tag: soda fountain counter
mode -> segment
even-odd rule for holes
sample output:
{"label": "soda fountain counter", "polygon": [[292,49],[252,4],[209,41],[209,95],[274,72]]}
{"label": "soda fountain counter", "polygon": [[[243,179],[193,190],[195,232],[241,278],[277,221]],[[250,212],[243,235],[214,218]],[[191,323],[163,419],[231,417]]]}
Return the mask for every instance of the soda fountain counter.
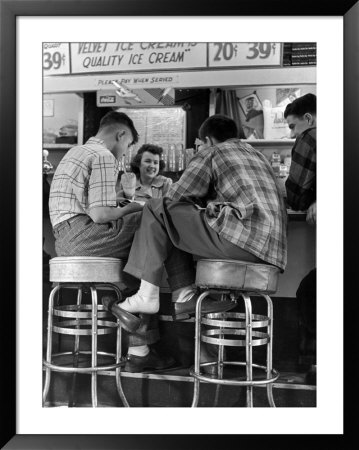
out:
{"label": "soda fountain counter", "polygon": [[[284,108],[292,99],[310,92],[316,94],[316,77],[315,44],[269,43],[176,43],[176,49],[163,49],[163,45],[133,43],[126,45],[109,44],[96,47],[96,55],[94,46],[72,43],[63,43],[44,47],[45,60],[43,85],[44,95],[43,149],[49,151],[48,160],[55,167],[46,174],[47,183],[51,183],[53,171],[65,153],[72,145],[81,144],[96,133],[101,117],[110,110],[124,110],[131,116],[132,111],[136,127],[143,127],[142,134],[153,143],[165,148],[166,175],[175,181],[180,176],[192,153],[196,151],[196,141],[199,125],[210,115],[223,112],[231,97],[236,101],[238,112],[236,119],[242,124],[247,142],[264,153],[277,173],[283,194],[294,139],[289,139],[287,124],[283,116]],[[308,225],[305,220],[305,212],[288,211],[288,262],[285,272],[280,276],[278,292],[274,295],[281,298],[294,298],[300,281],[315,265],[316,238],[315,227]],[[44,216],[44,249],[51,257],[55,255],[52,234],[49,219]],[[108,65],[100,66],[104,60],[115,62],[121,61],[121,70],[117,72]],[[72,62],[66,66],[50,63],[59,60],[58,53],[64,55],[63,61]],[[99,59],[95,68],[90,65],[91,57]],[[167,53],[171,51],[179,57],[169,60]],[[128,154],[124,164],[128,164],[132,155]],[[131,55],[136,53],[137,57],[135,65]],[[243,58],[243,52],[248,52],[248,59]]]}
{"label": "soda fountain counter", "polygon": [[[74,145],[81,145],[97,133],[101,118],[109,111],[124,111],[131,117],[140,133],[140,142],[127,153],[120,163],[120,175],[129,169],[130,161],[141,144],[149,143],[161,146],[164,150],[163,159],[165,163],[164,175],[175,181],[179,179],[199,145],[198,130],[203,121],[213,114],[224,114],[233,118],[242,128],[241,138],[265,155],[276,174],[281,192],[285,196],[285,182],[289,171],[294,140],[289,138],[289,129],[284,116],[285,106],[294,99],[308,93],[316,94],[316,43],[69,43],[44,43],[43,50],[43,260],[43,330],[46,331],[47,304],[52,287],[49,278],[49,260],[56,256],[48,208],[49,190],[54,172],[65,153]],[[296,212],[288,209],[288,254],[286,270],[280,275],[276,294],[271,294],[274,312],[273,363],[281,377],[275,385],[276,406],[316,406],[316,382],[309,382],[302,376],[300,306],[296,293],[301,281],[316,265],[316,227],[306,223],[306,211]],[[193,365],[195,326],[193,317],[175,324],[170,313],[171,297],[169,289],[164,282],[160,290],[160,305],[158,324],[161,338],[156,349],[174,357],[179,365],[172,371],[133,373],[120,370],[130,406],[188,406],[188,392],[193,390],[193,380],[189,368]],[[69,393],[61,374],[54,373],[52,397],[46,406],[69,405]],[[114,377],[100,377],[102,389],[110,405],[118,407]],[[227,388],[220,391],[224,406],[237,406],[247,394],[239,388],[230,392]],[[218,391],[210,390],[203,396],[204,406],[216,399]],[[85,386],[72,383],[71,403],[75,397],[75,385],[79,388],[78,397],[82,397]],[[266,389],[257,389],[260,398]],[[77,406],[89,405],[81,400]],[[253,301],[262,300],[259,296]]]}

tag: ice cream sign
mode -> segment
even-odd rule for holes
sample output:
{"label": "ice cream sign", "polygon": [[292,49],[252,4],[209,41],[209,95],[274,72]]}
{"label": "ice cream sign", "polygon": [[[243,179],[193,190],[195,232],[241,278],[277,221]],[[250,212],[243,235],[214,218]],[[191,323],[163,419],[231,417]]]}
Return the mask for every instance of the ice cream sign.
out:
{"label": "ice cream sign", "polygon": [[281,64],[281,43],[219,43],[163,42],[81,42],[79,43],[43,43],[43,67],[45,76],[52,75],[115,72],[154,71],[171,70],[208,69],[221,67],[232,68],[251,66],[277,66]]}

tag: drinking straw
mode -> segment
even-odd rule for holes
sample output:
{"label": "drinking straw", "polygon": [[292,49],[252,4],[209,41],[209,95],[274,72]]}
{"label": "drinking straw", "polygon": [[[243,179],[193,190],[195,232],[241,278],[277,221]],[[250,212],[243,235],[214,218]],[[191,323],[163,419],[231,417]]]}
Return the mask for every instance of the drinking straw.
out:
{"label": "drinking straw", "polygon": [[126,170],[125,158],[125,154],[122,155],[123,160],[123,164],[121,165],[123,165],[123,169],[124,173],[127,173]]}

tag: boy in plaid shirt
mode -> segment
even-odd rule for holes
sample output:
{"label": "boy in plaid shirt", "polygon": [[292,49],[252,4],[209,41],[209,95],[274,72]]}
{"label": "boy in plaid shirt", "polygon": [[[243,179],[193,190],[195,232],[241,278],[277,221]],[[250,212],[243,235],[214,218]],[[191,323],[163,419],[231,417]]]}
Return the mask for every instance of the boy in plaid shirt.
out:
{"label": "boy in plaid shirt", "polygon": [[[292,159],[289,176],[286,182],[287,202],[292,209],[297,210],[307,211],[306,221],[311,225],[316,225],[316,98],[314,94],[309,93],[295,100],[287,106],[284,114],[291,132],[291,137],[296,138],[292,153]],[[296,295],[298,300],[300,316],[299,322],[300,342],[300,361],[308,370],[306,380],[310,384],[316,381],[316,267],[304,277],[299,286]]]}

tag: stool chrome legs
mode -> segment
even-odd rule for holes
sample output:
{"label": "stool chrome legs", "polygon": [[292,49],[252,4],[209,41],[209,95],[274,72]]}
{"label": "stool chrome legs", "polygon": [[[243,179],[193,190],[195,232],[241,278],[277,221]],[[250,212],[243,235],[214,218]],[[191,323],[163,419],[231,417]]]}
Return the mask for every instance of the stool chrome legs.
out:
{"label": "stool chrome legs", "polygon": [[[269,343],[267,346],[267,378],[270,378],[272,370],[272,359],[273,337],[273,305],[271,299],[268,295],[262,294],[262,296],[266,299],[267,303],[267,316],[269,317],[269,321],[267,329],[267,333],[269,334]],[[275,407],[275,403],[273,397],[273,386],[270,382],[267,386],[267,396],[269,403],[271,407]]]}
{"label": "stool chrome legs", "polygon": [[[95,288],[91,286],[92,310],[92,329],[91,362],[92,369],[97,368],[97,292]],[[91,390],[92,406],[97,408],[97,371],[93,370],[91,372]]]}
{"label": "stool chrome legs", "polygon": [[[205,318],[201,317],[202,303],[212,291],[206,289],[198,298],[196,306],[195,327],[195,356],[194,367],[191,373],[194,378],[194,385],[193,398],[191,407],[197,407],[199,399],[200,381],[220,385],[231,385],[246,386],[246,407],[253,407],[253,386],[266,385],[268,402],[271,407],[275,407],[272,390],[274,381],[279,377],[279,373],[272,367],[273,316],[273,308],[271,299],[268,295],[260,293],[256,294],[265,298],[267,303],[267,316],[261,316],[252,313],[252,306],[250,294],[246,292],[237,292],[237,296],[241,296],[244,300],[245,314],[229,312],[207,314]],[[218,345],[218,362],[201,363],[200,358],[201,341]],[[234,346],[245,346],[245,362],[231,361],[224,361],[224,349],[225,345]],[[225,365],[245,366],[245,379],[224,379],[223,370]],[[264,366],[253,363],[253,346],[267,345],[266,365]],[[217,377],[209,376],[200,372],[201,367],[215,365],[217,366]],[[261,370],[266,373],[265,377],[253,377],[253,368]],[[202,324],[211,325],[216,328],[202,331]],[[254,328],[266,328],[266,333],[252,330]],[[226,339],[226,335],[231,335],[235,339]],[[231,291],[232,298],[236,297]],[[217,388],[216,399],[218,394]]]}
{"label": "stool chrome legs", "polygon": [[[245,308],[245,323],[246,329],[245,336],[246,358],[246,379],[249,383],[253,381],[253,359],[252,336],[252,310],[251,301],[249,297],[245,293],[241,293],[243,300],[244,298]],[[253,407],[253,384],[248,384],[246,393],[247,397],[247,407]]]}
{"label": "stool chrome legs", "polygon": [[[195,375],[200,373],[200,356],[201,334],[201,308],[203,299],[209,295],[209,291],[206,291],[199,296],[197,300],[195,318],[196,316],[195,325],[195,340],[194,371]],[[194,379],[194,392],[193,399],[191,407],[197,407],[199,397],[200,381],[196,376]]]}
{"label": "stool chrome legs", "polygon": [[[115,373],[116,385],[119,396],[125,408],[130,406],[124,393],[122,386],[120,374],[121,370],[121,364],[122,366],[121,360],[122,338],[122,329],[119,321],[117,318],[117,323],[116,346],[117,351],[116,354],[116,366]],[[122,298],[121,297],[121,291],[117,285],[111,285],[116,292],[118,299]]]}
{"label": "stool chrome legs", "polygon": [[[54,297],[56,292],[59,291],[60,287],[61,286],[57,285],[52,290],[49,297],[48,318],[47,340],[47,344],[46,361],[47,363],[51,364],[52,346],[52,335],[53,317],[53,313]],[[43,403],[44,405],[49,390],[51,375],[51,369],[47,364],[45,371],[46,371],[44,387],[43,394]]]}
{"label": "stool chrome legs", "polygon": [[[97,375],[99,371],[111,370],[115,369],[116,387],[122,402],[125,407],[129,407],[128,403],[123,391],[121,383],[120,371],[125,362],[121,357],[121,345],[122,331],[118,319],[116,322],[104,320],[108,314],[102,305],[98,306],[97,289],[107,288],[115,291],[118,298],[120,298],[120,291],[118,287],[111,283],[86,283],[90,286],[91,296],[91,305],[81,305],[83,287],[81,283],[61,283],[52,289],[49,297],[47,343],[46,358],[43,363],[45,368],[45,377],[43,393],[43,404],[44,406],[49,390],[52,370],[68,373],[73,373],[75,377],[77,373],[86,373],[91,374],[91,399],[93,408],[98,406],[97,393]],[[52,332],[74,335],[75,339],[74,343],[73,352],[52,353]],[[60,306],[54,307],[54,298],[56,293],[62,288],[73,288],[78,287],[77,300],[76,305]],[[116,331],[116,353],[98,352],[98,335],[108,334]],[[72,355],[73,359],[73,367],[63,366],[53,363],[53,358],[64,355]],[[91,335],[91,351],[80,351],[80,335]],[[88,367],[78,367],[78,361],[80,354],[91,354],[91,365]],[[114,358],[115,364],[98,365],[98,355]],[[57,316],[76,319],[54,323],[54,316]],[[91,330],[85,329],[81,329],[81,325],[91,325]]]}
{"label": "stool chrome legs", "polygon": [[[80,352],[79,353],[80,345],[80,334],[76,335],[75,336],[74,348],[73,355],[73,367],[78,367]],[[77,375],[75,371],[72,376],[72,385],[70,395],[69,406],[73,407],[74,406],[75,406],[74,402],[76,382],[76,377]],[[79,312],[81,308],[82,294],[82,290],[80,287],[77,292],[77,311]],[[76,321],[76,325],[75,327],[78,331],[80,328],[80,320],[77,316]]]}

